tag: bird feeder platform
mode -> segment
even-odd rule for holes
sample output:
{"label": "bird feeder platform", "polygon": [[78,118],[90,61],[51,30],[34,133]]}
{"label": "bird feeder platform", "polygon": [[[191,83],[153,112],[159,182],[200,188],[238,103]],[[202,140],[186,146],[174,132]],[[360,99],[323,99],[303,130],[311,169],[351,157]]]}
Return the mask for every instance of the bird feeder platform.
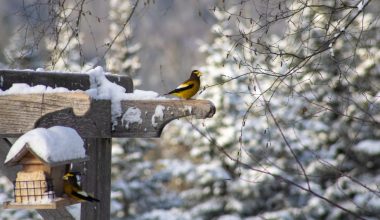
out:
{"label": "bird feeder platform", "polygon": [[67,198],[57,198],[45,203],[24,203],[26,204],[15,202],[7,201],[3,203],[3,208],[6,209],[44,209],[42,210],[49,209],[58,209],[63,207],[80,203],[80,202]]}
{"label": "bird feeder platform", "polygon": [[[81,203],[81,219],[110,219],[111,166],[111,139],[120,137],[137,138],[159,138],[165,126],[171,121],[183,117],[191,117],[191,119],[203,119],[212,117],[215,112],[215,106],[208,100],[181,100],[167,99],[121,100],[119,105],[122,113],[116,117],[113,114],[111,100],[105,100],[92,98],[85,91],[92,88],[89,75],[81,73],[70,73],[4,70],[0,70],[0,90],[4,91],[10,88],[15,83],[24,83],[30,86],[42,85],[54,88],[59,87],[67,88],[71,92],[47,93],[8,94],[0,94],[0,161],[4,161],[9,149],[9,141],[5,138],[18,137],[35,128],[49,128],[55,126],[63,126],[72,128],[76,130],[85,143],[86,154],[90,159],[82,167],[86,172],[81,185],[85,191],[95,195],[101,201],[98,203]],[[54,199],[48,204],[21,204],[7,201],[3,206],[7,208],[24,209],[38,209],[38,213],[45,219],[74,219],[63,206],[74,204],[72,200],[60,197]],[[126,93],[133,93],[133,84],[131,78],[125,76],[111,75],[104,75],[109,81],[125,88]],[[21,166],[7,167],[0,163],[0,169],[9,179],[14,180]]]}

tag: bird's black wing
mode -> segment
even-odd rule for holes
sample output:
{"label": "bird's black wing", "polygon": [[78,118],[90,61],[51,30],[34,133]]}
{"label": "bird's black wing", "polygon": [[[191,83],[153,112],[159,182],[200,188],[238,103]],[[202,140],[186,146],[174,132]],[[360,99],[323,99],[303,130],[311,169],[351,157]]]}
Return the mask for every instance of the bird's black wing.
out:
{"label": "bird's black wing", "polygon": [[183,91],[190,89],[194,87],[194,84],[192,83],[184,87],[180,87],[173,90],[166,94],[166,95],[169,94],[177,93]]}
{"label": "bird's black wing", "polygon": [[77,191],[73,191],[72,194],[74,196],[80,199],[92,202],[99,202],[101,201],[97,199],[90,196],[86,196],[76,192]]}

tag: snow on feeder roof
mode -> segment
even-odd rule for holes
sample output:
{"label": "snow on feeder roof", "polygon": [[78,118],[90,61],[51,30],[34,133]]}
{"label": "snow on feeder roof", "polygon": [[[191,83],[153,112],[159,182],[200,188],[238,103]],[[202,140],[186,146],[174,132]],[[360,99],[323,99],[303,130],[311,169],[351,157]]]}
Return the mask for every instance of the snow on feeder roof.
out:
{"label": "snow on feeder roof", "polygon": [[14,165],[24,157],[28,152],[32,153],[35,157],[39,158],[42,162],[51,166],[55,166],[68,163],[84,161],[88,159],[85,153],[84,143],[82,139],[76,131],[69,127],[55,126],[50,128],[37,128],[30,131],[21,136],[12,146],[8,153],[5,161],[5,165]]}

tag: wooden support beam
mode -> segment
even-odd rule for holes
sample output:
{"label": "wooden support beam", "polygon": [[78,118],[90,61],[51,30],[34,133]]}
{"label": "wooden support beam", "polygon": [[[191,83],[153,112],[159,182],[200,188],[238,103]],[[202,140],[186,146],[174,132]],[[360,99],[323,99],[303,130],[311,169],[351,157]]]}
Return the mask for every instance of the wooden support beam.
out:
{"label": "wooden support beam", "polygon": [[[126,100],[122,102],[122,109],[123,115],[118,119],[118,124],[112,132],[112,137],[150,138],[155,137],[160,137],[162,130],[166,124],[175,119],[188,116],[193,116],[198,119],[211,118],[215,112],[215,108],[212,102],[205,100]],[[142,120],[138,121],[131,120],[138,118],[138,117]]]}
{"label": "wooden support beam", "polygon": [[[37,71],[29,70],[0,70],[0,89],[3,90],[9,89],[13,83],[25,83],[31,86],[42,85],[49,86],[53,88],[59,87],[63,87],[72,90],[86,90],[90,88],[89,74],[78,73],[56,72]],[[123,76],[119,75],[110,74],[106,75],[107,79],[126,88],[126,92],[133,92],[133,83],[131,78],[127,76]]]}
{"label": "wooden support beam", "polygon": [[[180,117],[193,116],[198,119],[212,117],[215,112],[215,107],[210,101],[204,100],[125,100],[121,101],[122,111],[122,116],[118,118],[118,124],[111,132],[111,102],[108,100],[93,100],[85,93],[79,92],[77,93],[52,93],[34,94],[8,95],[0,96],[0,129],[0,137],[5,137],[18,136],[37,127],[50,127],[56,125],[66,126],[74,128],[84,138],[96,138],[123,137],[143,138],[160,137],[162,131],[165,125],[171,121]],[[140,118],[141,121],[131,121],[131,117]],[[140,115],[130,115],[131,113]]]}
{"label": "wooden support beam", "polygon": [[34,94],[8,95],[0,96],[0,137],[5,137],[18,136],[37,127],[50,127],[56,125],[66,126],[74,128],[83,137],[110,137],[111,120],[110,118],[111,112],[110,108],[111,104],[109,100],[93,100],[85,93],[79,92],[77,93],[42,93]]}
{"label": "wooden support beam", "polygon": [[99,203],[95,203],[85,202],[81,204],[81,219],[101,220],[105,220],[110,219],[110,209],[111,181],[111,138],[92,138],[90,139],[86,139],[86,154],[92,159],[85,163],[85,174],[82,178],[83,189],[87,192],[91,193],[101,201]]}

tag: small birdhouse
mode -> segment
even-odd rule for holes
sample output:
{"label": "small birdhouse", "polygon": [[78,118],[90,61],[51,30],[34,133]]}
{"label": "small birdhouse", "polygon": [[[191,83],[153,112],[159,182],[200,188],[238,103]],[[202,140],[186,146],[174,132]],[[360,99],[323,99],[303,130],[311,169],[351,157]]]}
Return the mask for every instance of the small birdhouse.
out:
{"label": "small birdhouse", "polygon": [[55,209],[59,206],[69,205],[72,202],[63,198],[63,176],[69,169],[71,163],[84,162],[89,158],[85,155],[84,142],[74,129],[68,127],[56,126],[47,129],[43,128],[37,128],[26,133],[15,142],[9,151],[5,161],[5,165],[10,166],[21,165],[21,169],[17,174],[16,180],[14,182],[14,202],[5,202],[4,207],[7,208]]}

